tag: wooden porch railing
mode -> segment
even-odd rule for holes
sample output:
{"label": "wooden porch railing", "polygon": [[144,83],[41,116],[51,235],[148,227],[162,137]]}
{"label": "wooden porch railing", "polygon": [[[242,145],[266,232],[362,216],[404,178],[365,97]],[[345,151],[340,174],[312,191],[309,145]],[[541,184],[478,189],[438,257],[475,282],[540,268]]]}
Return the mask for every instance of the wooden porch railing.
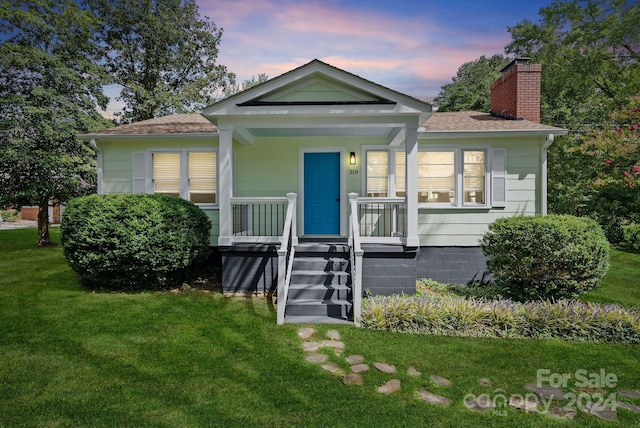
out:
{"label": "wooden porch railing", "polygon": [[357,197],[357,217],[359,221],[359,231],[362,243],[383,243],[404,244],[406,235],[406,202],[404,198],[371,198]]}
{"label": "wooden porch railing", "polygon": [[354,323],[357,327],[360,323],[362,298],[362,262],[364,253],[361,246],[360,231],[358,208],[358,197],[357,193],[349,193],[350,212],[349,217],[349,236],[348,243],[350,248],[351,270],[353,305]]}
{"label": "wooden porch railing", "polygon": [[277,302],[277,324],[284,324],[285,310],[291,278],[295,249],[298,243],[296,219],[297,217],[296,207],[297,203],[297,194],[293,193],[287,193],[287,199],[288,203],[286,215],[284,222],[283,231],[280,247],[278,250],[278,279]]}
{"label": "wooden porch railing", "polygon": [[232,232],[231,243],[280,243],[284,230],[289,201],[287,197],[232,197],[231,201],[232,223]]}

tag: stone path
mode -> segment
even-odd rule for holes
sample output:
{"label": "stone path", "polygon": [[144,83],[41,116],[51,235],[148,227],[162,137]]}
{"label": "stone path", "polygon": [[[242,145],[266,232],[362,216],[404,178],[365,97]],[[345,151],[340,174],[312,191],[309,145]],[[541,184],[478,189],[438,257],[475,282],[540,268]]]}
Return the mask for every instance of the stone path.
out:
{"label": "stone path", "polygon": [[[516,394],[509,395],[500,388],[479,395],[467,394],[462,401],[469,411],[480,412],[502,412],[509,408],[527,412],[541,413],[556,419],[574,419],[579,410],[585,413],[604,420],[613,421],[617,420],[617,407],[640,415],[640,405],[628,401],[640,400],[640,390],[618,390],[610,405],[604,400],[597,398],[607,394],[605,390],[592,391],[592,395],[584,388],[567,391],[557,388],[531,383],[523,386],[523,390],[530,391],[524,395]],[[298,336],[303,340],[302,347],[306,353],[305,361],[312,364],[319,364],[322,369],[335,376],[341,377],[344,385],[366,386],[364,375],[371,369],[364,355],[355,354],[342,357],[346,347],[339,332],[333,329],[326,332],[324,338],[318,338],[317,329],[310,327],[303,327],[298,330]],[[422,402],[436,406],[450,406],[453,402],[452,398],[434,393],[426,388],[420,388],[413,393],[414,397]],[[402,379],[392,378],[380,385],[375,386],[377,392],[386,395],[392,395],[402,390]],[[437,374],[429,374],[424,383],[440,389],[451,388],[453,384],[451,380]],[[370,364],[379,372],[390,375],[397,375],[399,371],[395,365],[385,362],[375,361]],[[578,409],[560,406],[562,401],[569,401],[578,394],[584,394],[595,399],[583,401]],[[409,366],[406,370],[406,375],[415,379],[424,378],[421,369]],[[488,376],[477,380],[479,386],[486,389],[492,387],[492,381]],[[333,351],[333,357],[328,353],[320,350]],[[348,364],[349,370],[344,369]]]}

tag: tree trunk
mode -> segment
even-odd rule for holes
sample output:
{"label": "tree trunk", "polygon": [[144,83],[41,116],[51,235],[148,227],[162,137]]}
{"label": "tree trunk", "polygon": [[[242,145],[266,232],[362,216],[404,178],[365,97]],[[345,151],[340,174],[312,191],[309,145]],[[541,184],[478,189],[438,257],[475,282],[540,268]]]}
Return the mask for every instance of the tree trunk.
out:
{"label": "tree trunk", "polygon": [[49,219],[48,210],[49,200],[40,201],[38,209],[38,246],[41,247],[53,245],[50,239],[49,228]]}

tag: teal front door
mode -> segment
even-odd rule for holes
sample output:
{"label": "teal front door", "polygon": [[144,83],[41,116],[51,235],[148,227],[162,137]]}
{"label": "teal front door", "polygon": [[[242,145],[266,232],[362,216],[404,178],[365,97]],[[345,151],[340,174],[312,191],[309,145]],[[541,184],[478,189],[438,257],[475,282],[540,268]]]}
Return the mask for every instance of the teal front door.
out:
{"label": "teal front door", "polygon": [[340,233],[340,153],[304,153],[304,235],[336,235]]}

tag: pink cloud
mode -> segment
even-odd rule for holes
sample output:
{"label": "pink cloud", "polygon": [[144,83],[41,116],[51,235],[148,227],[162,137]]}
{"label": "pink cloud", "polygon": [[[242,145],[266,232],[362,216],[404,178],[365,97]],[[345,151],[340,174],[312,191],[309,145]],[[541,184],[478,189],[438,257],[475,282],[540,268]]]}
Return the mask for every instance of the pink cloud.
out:
{"label": "pink cloud", "polygon": [[402,16],[361,6],[348,6],[332,1],[257,0],[249,2],[230,0],[218,0],[213,4],[200,0],[201,12],[214,19],[217,25],[225,29],[218,61],[237,74],[239,82],[262,72],[274,77],[316,58],[386,86],[413,94],[436,94],[442,85],[449,82],[463,63],[474,60],[481,56],[501,52],[509,38],[505,30],[489,34],[479,34],[472,29],[454,28],[451,22],[436,22],[427,13]]}

